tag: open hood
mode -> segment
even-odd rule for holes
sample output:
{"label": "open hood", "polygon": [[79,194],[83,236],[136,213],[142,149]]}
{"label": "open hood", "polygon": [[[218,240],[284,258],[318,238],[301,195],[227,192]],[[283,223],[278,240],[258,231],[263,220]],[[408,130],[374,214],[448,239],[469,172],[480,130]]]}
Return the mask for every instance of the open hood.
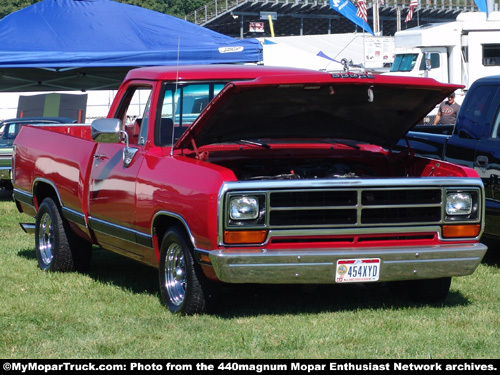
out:
{"label": "open hood", "polygon": [[208,144],[238,142],[242,140],[261,140],[265,142],[291,139],[328,141],[333,139],[352,140],[391,148],[420,120],[438,103],[449,94],[462,86],[443,84],[431,79],[366,75],[317,73],[309,75],[264,76],[251,81],[229,83],[205,109],[193,124],[176,143],[175,148],[197,148]]}

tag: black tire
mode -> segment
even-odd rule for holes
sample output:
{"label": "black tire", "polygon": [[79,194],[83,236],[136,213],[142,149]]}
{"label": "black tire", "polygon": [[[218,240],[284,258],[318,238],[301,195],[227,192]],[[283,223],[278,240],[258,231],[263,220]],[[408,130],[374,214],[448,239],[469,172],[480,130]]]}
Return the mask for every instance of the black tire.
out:
{"label": "black tire", "polygon": [[193,260],[193,247],[183,230],[177,227],[173,227],[167,232],[163,238],[160,251],[159,273],[160,292],[163,304],[173,313],[187,315],[199,314],[205,312],[207,303],[207,296],[204,288],[206,280],[199,265]]}
{"label": "black tire", "polygon": [[45,198],[40,206],[36,216],[35,239],[36,253],[39,266],[42,270],[49,271],[59,271],[64,272],[77,270],[83,272],[89,267],[91,256],[91,244],[83,240],[78,240],[76,236],[70,231],[67,224],[61,214],[59,208],[51,198]]}
{"label": "black tire", "polygon": [[393,286],[396,293],[413,301],[416,302],[431,304],[436,304],[443,303],[449,292],[451,281],[451,277],[444,277],[446,278],[416,280],[396,282]]}

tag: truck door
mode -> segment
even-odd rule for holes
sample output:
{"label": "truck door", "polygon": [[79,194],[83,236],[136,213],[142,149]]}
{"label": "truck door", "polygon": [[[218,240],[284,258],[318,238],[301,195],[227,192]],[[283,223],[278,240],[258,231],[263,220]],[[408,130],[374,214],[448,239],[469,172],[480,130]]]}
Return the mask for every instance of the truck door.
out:
{"label": "truck door", "polygon": [[152,94],[153,90],[151,86],[140,85],[128,87],[117,110],[117,118],[122,119],[128,137],[130,149],[136,152],[129,164],[124,163],[124,150],[126,146],[124,142],[116,143],[99,143],[95,152],[90,179],[89,223],[99,243],[110,249],[136,259],[142,260],[143,254],[143,245],[147,245],[149,239],[138,231],[134,225],[136,205],[136,191],[137,177],[144,158],[145,149],[147,145],[147,136]]}
{"label": "truck door", "polygon": [[[488,122],[487,120],[491,114],[490,112],[493,100],[497,94],[498,88],[495,86],[484,85],[478,87],[474,90],[473,95],[469,95],[463,105],[460,109],[453,135],[450,138],[446,146],[445,153],[445,159],[451,162],[468,166],[477,170],[481,174],[482,167],[478,165],[476,150],[483,136],[484,132],[488,130],[485,126]],[[480,158],[479,163],[482,163]]]}
{"label": "truck door", "polygon": [[422,55],[420,60],[419,73],[420,76],[431,78],[435,79],[440,82],[447,83],[448,81],[448,76],[447,53],[446,48],[434,48],[432,49],[427,49],[423,50]]}
{"label": "truck door", "polygon": [[474,168],[478,173],[482,179],[485,186],[486,202],[486,213],[488,216],[486,223],[486,233],[498,236],[500,233],[500,88],[493,86],[487,86],[491,91],[495,91],[495,95],[484,119],[483,135],[477,145],[474,162]]}

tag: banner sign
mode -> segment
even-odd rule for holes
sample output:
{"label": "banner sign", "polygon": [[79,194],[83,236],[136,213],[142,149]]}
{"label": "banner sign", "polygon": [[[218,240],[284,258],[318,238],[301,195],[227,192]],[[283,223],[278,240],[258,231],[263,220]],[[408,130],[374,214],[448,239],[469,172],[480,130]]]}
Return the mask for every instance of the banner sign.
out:
{"label": "banner sign", "polygon": [[264,22],[250,22],[249,27],[249,31],[252,32],[259,32],[263,33],[265,31],[264,28]]}

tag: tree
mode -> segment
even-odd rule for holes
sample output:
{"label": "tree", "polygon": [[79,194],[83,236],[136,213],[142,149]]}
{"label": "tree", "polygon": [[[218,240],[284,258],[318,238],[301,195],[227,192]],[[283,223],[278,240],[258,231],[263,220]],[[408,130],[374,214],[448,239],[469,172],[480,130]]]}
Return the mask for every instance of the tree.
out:
{"label": "tree", "polygon": [[[214,0],[112,0],[118,2],[125,3],[149,9],[181,18],[208,3]],[[0,6],[0,19],[11,13],[18,10],[41,1],[43,0],[2,0]]]}

